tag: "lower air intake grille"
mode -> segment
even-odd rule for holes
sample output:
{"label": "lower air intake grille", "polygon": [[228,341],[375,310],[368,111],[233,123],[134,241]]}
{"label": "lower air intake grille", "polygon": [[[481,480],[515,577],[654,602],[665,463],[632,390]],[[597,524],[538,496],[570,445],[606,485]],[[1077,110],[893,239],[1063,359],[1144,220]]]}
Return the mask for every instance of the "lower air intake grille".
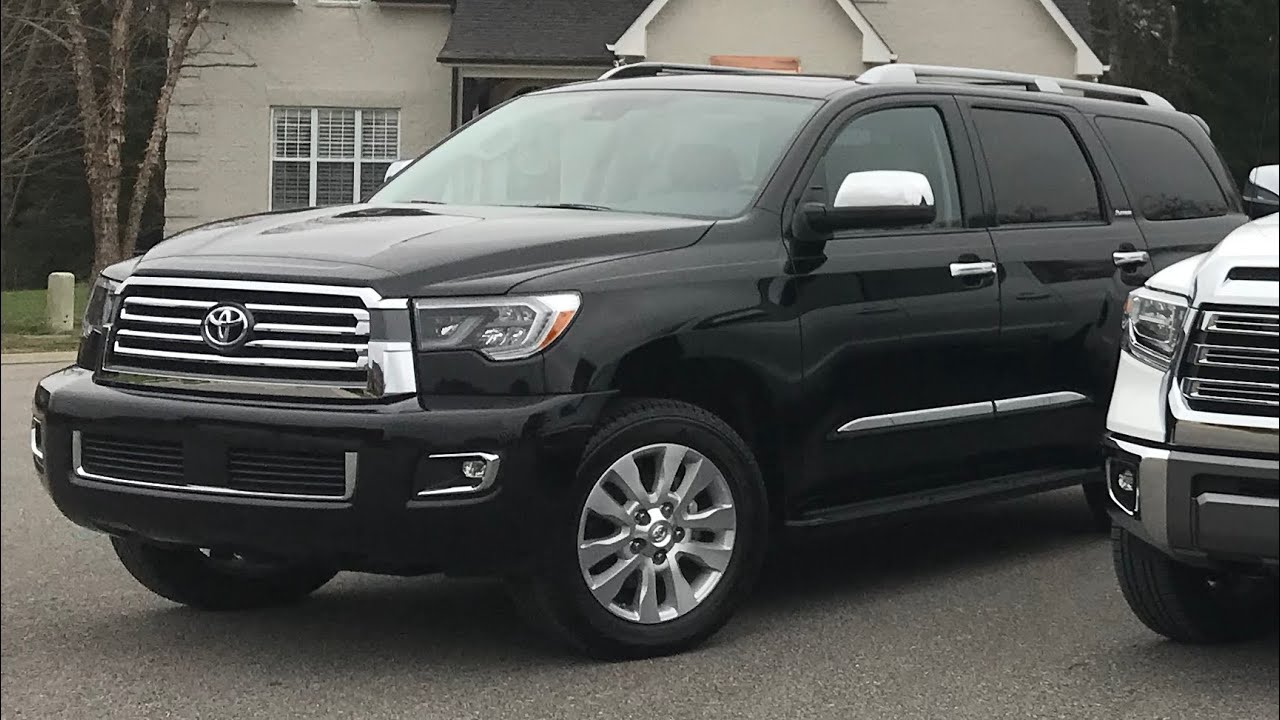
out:
{"label": "lower air intake grille", "polygon": [[343,500],[352,497],[357,468],[357,453],[338,450],[285,450],[216,446],[200,448],[203,468],[195,478],[187,476],[186,461],[187,449],[181,441],[156,441],[77,431],[73,434],[73,448],[78,474],[91,480],[195,493],[267,497],[287,499]]}
{"label": "lower air intake grille", "polygon": [[236,490],[265,493],[342,497],[348,495],[346,458],[344,453],[283,452],[279,451],[232,449],[228,456],[228,487]]}
{"label": "lower air intake grille", "polygon": [[184,484],[184,456],[181,444],[176,442],[141,441],[103,436],[84,435],[81,439],[80,468],[89,475],[159,484]]}

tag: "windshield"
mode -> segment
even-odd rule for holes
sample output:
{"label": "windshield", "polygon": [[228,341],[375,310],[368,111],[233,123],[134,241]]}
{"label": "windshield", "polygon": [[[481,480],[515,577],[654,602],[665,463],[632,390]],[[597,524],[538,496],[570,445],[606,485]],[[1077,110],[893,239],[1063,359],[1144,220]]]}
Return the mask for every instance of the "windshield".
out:
{"label": "windshield", "polygon": [[369,200],[374,203],[430,202],[475,205],[581,205],[621,211],[728,218],[742,212],[758,193],[778,159],[818,104],[816,100],[755,94],[645,90],[599,90],[524,96],[480,118],[398,175]]}

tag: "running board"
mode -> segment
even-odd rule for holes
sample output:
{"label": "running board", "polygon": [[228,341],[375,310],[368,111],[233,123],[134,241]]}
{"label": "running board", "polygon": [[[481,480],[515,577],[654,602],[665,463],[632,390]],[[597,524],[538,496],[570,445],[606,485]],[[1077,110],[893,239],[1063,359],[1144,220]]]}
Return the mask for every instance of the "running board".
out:
{"label": "running board", "polygon": [[972,482],[961,485],[921,491],[810,511],[786,522],[786,526],[795,528],[814,527],[894,514],[973,500],[989,500],[1004,499],[1081,484],[1093,477],[1101,478],[1101,468],[1073,468],[1062,470],[1021,474]]}

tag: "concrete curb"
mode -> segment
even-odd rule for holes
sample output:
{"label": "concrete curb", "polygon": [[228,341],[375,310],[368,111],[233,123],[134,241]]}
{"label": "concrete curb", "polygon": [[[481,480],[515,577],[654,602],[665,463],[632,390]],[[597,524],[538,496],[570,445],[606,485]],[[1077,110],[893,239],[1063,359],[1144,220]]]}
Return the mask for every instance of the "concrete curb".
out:
{"label": "concrete curb", "polygon": [[74,362],[76,355],[76,351],[60,351],[55,352],[7,353],[0,355],[0,364],[7,365],[45,364],[62,363],[68,364]]}

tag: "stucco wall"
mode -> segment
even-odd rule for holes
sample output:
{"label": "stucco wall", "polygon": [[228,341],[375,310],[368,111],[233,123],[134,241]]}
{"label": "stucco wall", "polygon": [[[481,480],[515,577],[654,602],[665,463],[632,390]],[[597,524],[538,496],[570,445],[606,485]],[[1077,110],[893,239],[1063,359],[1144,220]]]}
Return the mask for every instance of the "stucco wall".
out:
{"label": "stucco wall", "polygon": [[835,0],[671,0],[649,23],[647,35],[647,60],[706,64],[712,55],[769,55],[799,57],[801,72],[817,73],[856,74],[865,68],[861,60],[861,33]]}
{"label": "stucco wall", "polygon": [[297,5],[216,3],[210,20],[192,42],[202,50],[193,63],[250,64],[254,66],[186,69],[177,91],[168,128],[166,186],[166,234],[218,218],[268,209],[270,188],[271,109],[272,105],[399,108],[401,156],[416,154],[450,130],[451,71],[435,61],[448,32],[450,17],[448,9],[383,7],[369,1],[355,6],[319,4],[325,0],[297,0]]}
{"label": "stucco wall", "polygon": [[1064,77],[1074,77],[1076,49],[1038,0],[887,0],[883,2],[862,2],[857,5],[903,63],[941,64],[1036,73]]}

